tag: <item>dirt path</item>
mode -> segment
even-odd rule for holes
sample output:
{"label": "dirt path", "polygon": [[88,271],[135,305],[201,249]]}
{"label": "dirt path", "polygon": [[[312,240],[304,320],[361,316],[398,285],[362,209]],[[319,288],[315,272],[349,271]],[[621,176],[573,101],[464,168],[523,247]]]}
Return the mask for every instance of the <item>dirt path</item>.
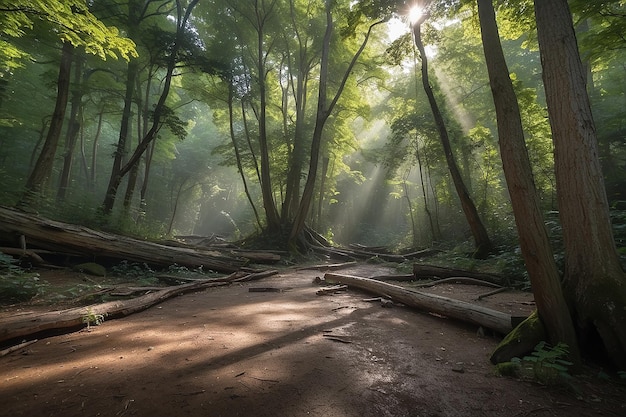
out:
{"label": "dirt path", "polygon": [[[0,416],[226,416],[322,416],[326,417],[401,416],[626,416],[625,387],[585,377],[577,381],[578,397],[564,388],[550,388],[496,376],[488,358],[498,340],[489,336],[478,336],[476,328],[398,306],[386,308],[362,300],[368,295],[354,291],[332,296],[316,296],[311,280],[321,273],[313,271],[292,271],[259,281],[180,296],[148,310],[120,320],[111,320],[85,331],[45,339],[0,359]],[[533,309],[520,294],[489,301],[504,308]],[[281,287],[283,292],[249,292],[250,287]],[[380,273],[372,268],[341,272],[370,276]]]}

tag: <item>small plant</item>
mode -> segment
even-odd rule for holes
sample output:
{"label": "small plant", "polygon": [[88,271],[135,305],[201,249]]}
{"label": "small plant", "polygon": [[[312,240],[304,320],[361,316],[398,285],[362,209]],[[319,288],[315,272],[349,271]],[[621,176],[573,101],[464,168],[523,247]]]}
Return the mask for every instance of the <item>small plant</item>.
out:
{"label": "small plant", "polygon": [[82,321],[87,325],[87,330],[89,330],[91,325],[97,326],[103,323],[104,321],[104,315],[95,313],[90,309],[88,309],[86,314],[82,317]]}
{"label": "small plant", "polygon": [[569,349],[566,343],[559,343],[553,347],[548,344],[544,341],[537,344],[533,352],[528,356],[526,356],[521,359],[517,358],[513,358],[511,362],[518,365],[518,371],[522,377],[526,376],[544,384],[552,384],[562,382],[570,378],[569,367],[574,364],[567,360],[569,353]]}

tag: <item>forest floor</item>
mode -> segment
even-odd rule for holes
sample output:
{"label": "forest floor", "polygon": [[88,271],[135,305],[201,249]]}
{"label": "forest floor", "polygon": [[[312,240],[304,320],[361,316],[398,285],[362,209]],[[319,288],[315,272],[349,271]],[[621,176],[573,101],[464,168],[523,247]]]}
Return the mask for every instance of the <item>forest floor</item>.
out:
{"label": "forest floor", "polygon": [[[365,301],[371,295],[355,290],[319,297],[313,279],[324,274],[317,271],[288,269],[263,280],[204,290],[178,296],[138,313],[75,332],[49,337],[0,358],[0,416],[225,416],[322,416],[326,417],[409,416],[626,416],[626,387],[615,378],[607,379],[596,364],[568,383],[547,386],[525,379],[497,376],[489,358],[500,337],[484,333],[475,327],[398,305],[383,309],[380,303]],[[532,294],[512,290],[475,301],[478,295],[489,291],[480,286],[443,284],[421,290],[472,302],[516,315],[526,315],[534,309]],[[45,271],[40,274],[53,288],[86,279],[81,273],[65,271]],[[31,303],[0,308],[0,318],[32,311],[53,310],[59,305],[38,306]],[[394,272],[382,266],[362,265],[339,271],[365,278]],[[279,292],[250,292],[250,288],[280,288]]]}

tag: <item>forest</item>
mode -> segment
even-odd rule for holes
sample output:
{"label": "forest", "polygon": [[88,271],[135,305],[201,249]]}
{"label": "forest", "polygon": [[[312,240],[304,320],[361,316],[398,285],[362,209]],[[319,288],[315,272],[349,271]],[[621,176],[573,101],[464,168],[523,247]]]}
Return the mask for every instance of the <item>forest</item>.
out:
{"label": "forest", "polygon": [[[0,0],[0,205],[45,218],[153,241],[189,236],[211,237],[256,249],[283,251],[296,259],[320,247],[384,247],[395,253],[432,249],[461,253],[468,259],[506,260],[521,269],[532,290],[549,343],[566,343],[574,364],[587,354],[590,341],[601,340],[602,350],[619,369],[626,369],[626,165],[626,6],[622,0],[469,1],[311,0]],[[2,246],[15,237],[2,236]]]}

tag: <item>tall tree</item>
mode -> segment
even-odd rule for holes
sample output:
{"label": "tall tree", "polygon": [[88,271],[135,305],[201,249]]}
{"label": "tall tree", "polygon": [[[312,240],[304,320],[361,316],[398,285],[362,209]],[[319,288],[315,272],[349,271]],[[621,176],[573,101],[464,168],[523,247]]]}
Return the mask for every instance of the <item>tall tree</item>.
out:
{"label": "tall tree", "polygon": [[320,152],[324,128],[345,87],[348,80],[359,58],[365,49],[375,26],[382,24],[388,19],[385,9],[376,9],[374,14],[367,10],[359,11],[354,16],[357,22],[364,16],[374,21],[369,25],[361,43],[351,59],[332,98],[328,101],[328,90],[331,38],[334,31],[334,24],[332,12],[332,1],[326,0],[326,29],[322,46],[320,68],[317,108],[315,120],[315,125],[312,138],[308,174],[298,209],[295,215],[289,237],[289,245],[294,248],[304,229],[306,219],[310,209],[315,187],[320,156]]}
{"label": "tall tree", "polygon": [[70,180],[74,157],[74,152],[81,126],[80,116],[82,112],[82,97],[84,93],[82,84],[83,72],[84,53],[78,48],[74,54],[74,75],[73,88],[71,94],[71,103],[68,127],[66,131],[65,140],[65,151],[63,157],[63,167],[61,172],[57,194],[57,201],[63,201],[65,198],[69,189]]}
{"label": "tall tree", "polygon": [[60,138],[68,100],[69,94],[70,79],[74,48],[70,43],[64,43],[62,50],[61,60],[57,82],[57,94],[55,107],[45,141],[36,163],[28,178],[26,185],[26,190],[19,204],[22,208],[30,207],[36,203],[38,198],[44,190],[47,182],[52,172],[56,151]]}
{"label": "tall tree", "polygon": [[[189,29],[189,22],[193,8],[195,7],[199,0],[191,0],[185,9],[181,0],[176,0],[176,27],[175,38],[171,48],[168,60],[166,72],[163,82],[163,86],[160,97],[154,108],[152,125],[146,134],[141,140],[128,160],[122,165],[121,160],[114,165],[102,206],[104,213],[110,213],[114,205],[118,188],[124,176],[130,172],[134,165],[138,163],[140,159],[148,148],[152,141],[156,139],[157,134],[162,125],[162,120],[168,111],[165,104],[169,94],[174,73],[179,58],[179,52],[182,47],[185,35]],[[132,95],[133,88],[127,85],[126,95]],[[117,152],[119,153],[120,149],[118,144]]]}
{"label": "tall tree", "polygon": [[[27,181],[25,194],[19,204],[24,207],[34,204],[37,198],[45,189],[46,183],[52,171],[54,160],[62,129],[69,95],[70,75],[74,47],[83,46],[87,53],[97,55],[104,59],[111,57],[117,58],[117,53],[126,59],[136,54],[133,41],[120,37],[116,28],[106,26],[93,15],[84,1],[76,0],[66,0],[52,3],[33,0],[27,0],[14,4],[0,5],[0,20],[3,34],[12,37],[19,37],[25,34],[25,28],[31,28],[37,20],[49,25],[50,30],[63,42],[57,87],[57,97],[50,127],[36,164]],[[2,64],[9,68],[17,65],[13,60],[27,55],[17,48],[10,46],[4,40],[0,43],[4,52],[0,55],[3,59]]]}
{"label": "tall tree", "polygon": [[544,83],[555,152],[555,164],[559,211],[562,226],[565,251],[565,267],[563,284],[572,306],[572,311],[582,338],[587,339],[595,333],[599,334],[610,357],[622,370],[626,368],[626,278],[619,261],[613,236],[608,204],[600,165],[595,127],[585,83],[586,75],[580,57],[571,14],[567,0],[535,0],[535,11]]}
{"label": "tall tree", "polygon": [[261,188],[267,223],[267,227],[270,232],[275,232],[280,230],[280,219],[272,191],[272,181],[270,173],[270,161],[269,157],[270,151],[268,144],[267,123],[267,86],[266,82],[267,70],[267,61],[269,54],[269,46],[266,51],[265,26],[269,19],[275,18],[274,9],[276,4],[276,0],[271,0],[267,2],[264,0],[254,0],[254,17],[253,26],[255,27],[257,36],[257,69],[259,96],[259,114],[258,119],[260,155],[261,161]]}
{"label": "tall tree", "polygon": [[478,0],[478,10],[484,51],[497,118],[500,152],[518,232],[521,250],[529,276],[539,315],[546,327],[550,343],[565,342],[570,348],[570,356],[578,363],[579,357],[575,331],[561,286],[560,278],[541,211],[539,198],[535,186],[530,162],[525,142],[519,107],[501,44],[492,0]]}
{"label": "tall tree", "polygon": [[428,16],[427,13],[423,13],[417,21],[412,23],[414,39],[415,44],[420,54],[422,79],[423,87],[428,98],[444,151],[449,170],[458,196],[463,210],[474,238],[475,250],[473,256],[480,259],[486,257],[492,250],[492,244],[485,226],[479,216],[478,212],[465,184],[453,154],[444,120],[430,84],[428,68],[428,60],[422,40],[421,31],[421,26]]}

